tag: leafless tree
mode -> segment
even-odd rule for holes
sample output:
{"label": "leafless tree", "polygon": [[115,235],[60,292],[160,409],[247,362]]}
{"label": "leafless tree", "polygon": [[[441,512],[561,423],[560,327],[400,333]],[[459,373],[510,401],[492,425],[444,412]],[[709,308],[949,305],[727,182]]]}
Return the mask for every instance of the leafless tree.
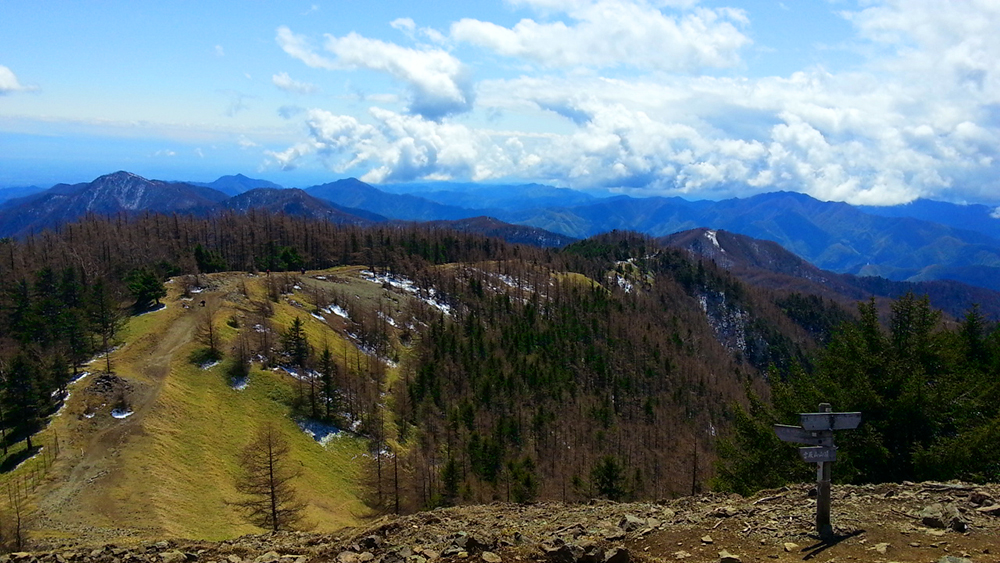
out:
{"label": "leafless tree", "polygon": [[254,438],[243,450],[240,458],[242,473],[236,489],[248,498],[234,504],[245,510],[247,519],[255,525],[275,531],[291,529],[301,522],[305,505],[296,498],[293,482],[300,472],[292,468],[289,459],[290,447],[286,439],[273,424],[265,424],[258,429]]}

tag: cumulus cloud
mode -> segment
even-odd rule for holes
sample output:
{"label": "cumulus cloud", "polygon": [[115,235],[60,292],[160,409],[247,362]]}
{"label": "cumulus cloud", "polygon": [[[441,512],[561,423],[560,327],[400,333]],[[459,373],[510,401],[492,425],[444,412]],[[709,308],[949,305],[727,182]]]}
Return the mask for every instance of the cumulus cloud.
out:
{"label": "cumulus cloud", "polygon": [[294,34],[286,26],[278,29],[277,41],[287,53],[312,67],[341,70],[362,68],[384,73],[405,84],[410,91],[409,110],[426,118],[439,119],[445,116],[469,111],[474,103],[473,86],[467,70],[459,60],[444,50],[431,48],[413,49],[351,33],[341,37],[327,35],[323,49],[337,57],[332,60],[313,51],[305,38]]}
{"label": "cumulus cloud", "polygon": [[34,90],[35,88],[21,85],[17,77],[12,70],[5,66],[0,65],[0,95]]}
{"label": "cumulus cloud", "polygon": [[272,76],[272,83],[277,87],[288,92],[303,94],[314,94],[320,90],[316,85],[310,83],[297,81],[291,78],[287,72],[282,72]]}
{"label": "cumulus cloud", "polygon": [[532,3],[555,11],[562,7],[570,21],[539,22],[532,19],[524,19],[511,28],[475,19],[464,19],[451,25],[450,35],[454,40],[479,45],[505,56],[521,58],[550,67],[627,67],[671,71],[690,71],[708,67],[729,67],[739,63],[741,50],[752,42],[739,28],[748,21],[740,10],[703,8],[676,14],[666,14],[659,7],[644,1],[610,0]]}
{"label": "cumulus cloud", "polygon": [[[869,56],[847,72],[814,67],[782,76],[752,78],[692,71],[743,64],[739,53],[751,43],[742,30],[752,24],[741,11],[699,8],[694,0],[654,1],[650,0],[520,0],[514,3],[539,12],[539,20],[526,19],[510,28],[472,19],[451,25],[449,40],[477,44],[517,61],[521,76],[483,80],[471,87],[465,64],[443,49],[408,48],[352,34],[327,38],[322,56],[289,31],[280,40],[287,52],[313,66],[335,69],[365,68],[385,73],[409,86],[409,114],[374,107],[364,116],[343,116],[317,108],[304,113],[308,138],[270,157],[281,167],[294,167],[304,159],[320,159],[332,170],[355,173],[375,183],[425,178],[484,179],[531,179],[576,187],[620,188],[641,194],[675,194],[696,197],[732,197],[779,189],[806,192],[817,198],[863,204],[896,204],[922,197],[997,202],[1000,186],[1000,40],[1000,5],[982,0],[955,3],[944,0],[885,0],[844,15],[855,27],[854,49]],[[530,134],[516,129],[540,119],[561,125]],[[391,25],[411,35],[417,27],[412,20],[400,19]],[[601,69],[631,67],[627,76],[606,76]],[[496,131],[481,126],[483,116],[496,116]],[[374,96],[366,100],[377,105],[393,101]]]}
{"label": "cumulus cloud", "polygon": [[505,177],[525,166],[529,167],[538,159],[515,141],[502,147],[495,143],[490,133],[470,128],[464,125],[430,120],[418,115],[407,115],[372,107],[370,114],[373,124],[364,123],[352,116],[338,115],[319,109],[309,110],[306,123],[309,131],[308,141],[294,145],[284,151],[268,153],[282,168],[293,169],[303,157],[316,156],[321,158],[332,171],[343,172],[354,169],[364,169],[363,180],[376,183],[413,180],[425,178],[446,179],[468,178],[476,181]]}

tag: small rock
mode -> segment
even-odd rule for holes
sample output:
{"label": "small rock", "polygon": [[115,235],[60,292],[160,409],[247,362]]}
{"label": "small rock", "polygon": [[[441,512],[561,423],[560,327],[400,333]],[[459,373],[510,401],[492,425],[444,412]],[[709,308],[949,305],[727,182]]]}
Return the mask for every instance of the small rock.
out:
{"label": "small rock", "polygon": [[676,513],[673,509],[667,508],[662,509],[662,516],[665,521],[671,521],[676,517]]}
{"label": "small rock", "polygon": [[736,555],[730,553],[724,549],[719,552],[720,563],[743,563],[740,557]]}
{"label": "small rock", "polygon": [[635,516],[627,515],[618,523],[618,527],[628,532],[637,530],[646,526],[646,521]]}
{"label": "small rock", "polygon": [[874,550],[882,555],[886,554],[891,544],[883,542],[884,543],[879,543],[875,545]]}
{"label": "small rock", "polygon": [[604,538],[609,541],[619,541],[626,538],[626,531],[616,526],[605,530],[602,534]]}
{"label": "small rock", "polygon": [[798,550],[799,546],[797,544],[790,542],[784,542],[783,547],[785,552],[792,552]]}
{"label": "small rock", "polygon": [[492,552],[488,551],[484,551],[481,555],[481,559],[487,563],[502,563],[502,558],[498,555]]}
{"label": "small rock", "polygon": [[714,542],[710,535],[706,535],[701,538],[701,542],[705,544],[713,544]]}
{"label": "small rock", "polygon": [[631,559],[630,554],[627,549],[620,547],[613,547],[606,551],[604,559],[604,563],[630,563]]}
{"label": "small rock", "polygon": [[910,547],[917,548],[921,547],[921,546],[920,542],[913,541],[915,542],[910,542],[909,545]]}
{"label": "small rock", "polygon": [[243,560],[238,555],[234,554],[231,554],[227,556],[227,561],[230,563],[243,563]]}
{"label": "small rock", "polygon": [[736,508],[732,506],[727,505],[725,506],[721,506],[714,509],[708,513],[708,516],[719,517],[717,518],[731,517],[736,515],[740,512]]}
{"label": "small rock", "polygon": [[[358,554],[350,551],[345,551],[338,554],[336,559],[338,563],[359,563],[360,561]],[[253,563],[267,563],[260,560],[262,558],[258,557]],[[266,554],[260,557],[265,557],[269,554]]]}
{"label": "small rock", "polygon": [[424,549],[423,551],[423,555],[429,560],[437,559],[440,556],[439,553],[433,550],[429,549]]}
{"label": "small rock", "polygon": [[987,495],[981,492],[976,491],[972,493],[969,498],[970,503],[976,506],[993,505],[993,499]]}
{"label": "small rock", "polygon": [[681,560],[692,557],[692,554],[688,552],[681,550],[673,553],[673,555],[676,560]]}
{"label": "small rock", "polygon": [[362,548],[369,549],[375,549],[379,548],[382,544],[382,538],[376,535],[371,535],[361,540],[360,544]]}
{"label": "small rock", "polygon": [[936,563],[973,563],[972,560],[967,558],[947,555],[940,558]]}
{"label": "small rock", "polygon": [[[359,554],[358,558],[359,562],[364,563],[374,560],[375,556],[370,552],[367,551]],[[298,561],[295,562],[298,563]]]}
{"label": "small rock", "polygon": [[160,554],[161,561],[164,563],[186,563],[187,559],[184,553],[176,550],[168,551]]}
{"label": "small rock", "polygon": [[646,522],[648,527],[653,528],[658,528],[663,524],[660,520],[656,518],[650,517],[649,519],[648,517]]}

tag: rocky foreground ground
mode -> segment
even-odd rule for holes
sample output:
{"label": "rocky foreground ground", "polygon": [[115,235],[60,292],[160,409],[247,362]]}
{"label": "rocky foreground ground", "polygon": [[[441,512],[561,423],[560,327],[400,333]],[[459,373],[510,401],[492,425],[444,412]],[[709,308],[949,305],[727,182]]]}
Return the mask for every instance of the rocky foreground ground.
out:
{"label": "rocky foreground ground", "polygon": [[537,503],[528,505],[496,504],[447,508],[400,517],[386,516],[364,528],[346,529],[334,535],[286,532],[244,537],[221,542],[168,540],[131,545],[91,545],[76,541],[37,546],[37,551],[13,553],[0,557],[0,563],[315,563],[498,563],[537,562],[560,563],[748,562],[763,561],[823,561],[980,563],[1000,561],[1000,485],[974,485],[959,483],[908,483],[833,487],[833,518],[837,539],[824,543],[814,535],[815,505],[812,486],[802,485],[761,492],[749,499],[734,495],[709,494],[653,503],[617,503],[598,501],[588,504]]}

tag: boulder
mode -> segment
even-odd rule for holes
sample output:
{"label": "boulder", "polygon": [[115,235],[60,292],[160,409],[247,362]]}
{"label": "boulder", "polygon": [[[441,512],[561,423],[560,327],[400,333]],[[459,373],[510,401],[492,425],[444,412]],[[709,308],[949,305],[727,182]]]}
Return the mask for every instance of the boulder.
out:
{"label": "boulder", "polygon": [[968,529],[968,525],[955,505],[951,503],[944,504],[940,503],[935,503],[925,507],[919,514],[922,522],[927,527],[939,529],[951,529],[960,532],[964,532]]}

